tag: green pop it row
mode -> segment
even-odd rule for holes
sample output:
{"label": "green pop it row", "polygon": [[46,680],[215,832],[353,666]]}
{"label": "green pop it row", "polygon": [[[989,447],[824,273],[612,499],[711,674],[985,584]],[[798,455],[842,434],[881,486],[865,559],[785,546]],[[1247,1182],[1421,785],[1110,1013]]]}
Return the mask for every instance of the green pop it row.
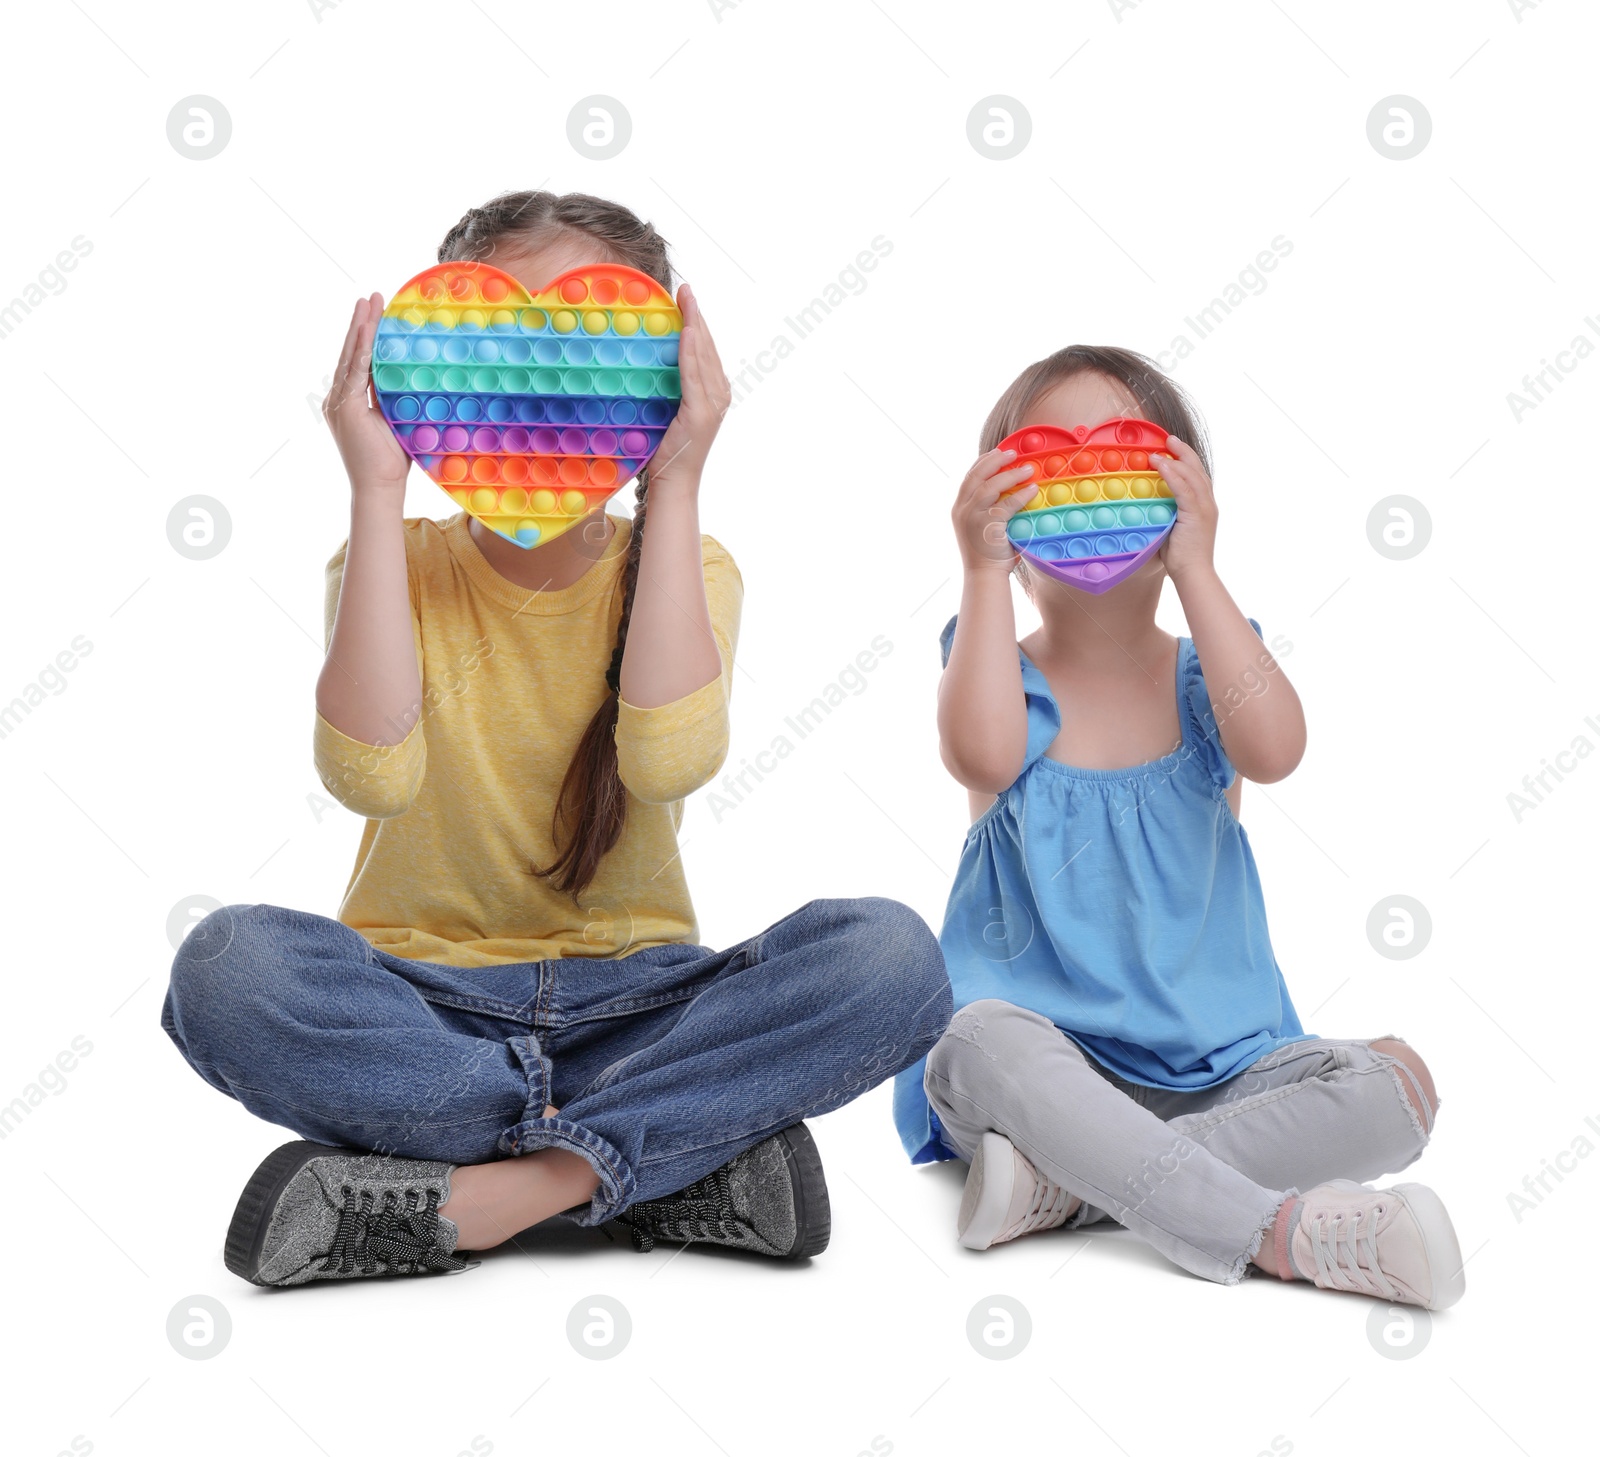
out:
{"label": "green pop it row", "polygon": [[635,398],[680,398],[681,388],[676,368],[655,370],[643,369],[524,368],[517,366],[447,366],[386,364],[377,366],[373,376],[376,387],[387,394],[432,392],[556,396],[627,396]]}

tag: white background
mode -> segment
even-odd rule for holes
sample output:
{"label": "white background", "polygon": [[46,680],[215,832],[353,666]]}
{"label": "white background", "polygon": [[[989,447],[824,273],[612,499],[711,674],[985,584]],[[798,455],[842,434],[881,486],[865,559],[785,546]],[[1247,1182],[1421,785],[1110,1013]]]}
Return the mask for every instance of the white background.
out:
{"label": "white background", "polygon": [[[1584,359],[1519,422],[1506,398],[1596,315],[1592,13],[1577,4],[1191,3],[799,3],[513,4],[122,4],[88,0],[19,10],[7,29],[7,225],[0,237],[0,300],[22,292],[79,235],[93,250],[0,344],[12,499],[0,703],[20,694],[81,633],[93,648],[0,744],[6,835],[7,1014],[0,1026],[0,1104],[79,1036],[94,1050],[2,1140],[12,1453],[282,1453],[635,1451],[744,1454],[986,1451],[1332,1453],[1391,1440],[1471,1453],[1567,1451],[1593,1345],[1593,1217],[1600,1158],[1580,1159],[1518,1219],[1506,1198],[1600,1119],[1593,1049],[1592,832],[1600,763],[1588,758],[1517,822],[1506,796],[1580,735],[1600,745],[1591,620],[1592,416],[1600,359]],[[1369,1302],[1255,1280],[1229,1290],[1181,1275],[1121,1232],[1044,1236],[978,1256],[954,1246],[959,1171],[909,1169],[892,1133],[886,1087],[817,1125],[835,1205],[833,1247],[805,1269],[607,1244],[601,1235],[542,1229],[466,1278],[263,1293],[226,1273],[219,1250],[238,1187],[282,1135],[203,1086],[158,1031],[173,909],[205,897],[336,911],[361,826],[316,804],[309,750],[324,563],[345,533],[346,485],[315,409],[355,297],[419,272],[460,212],[504,189],[542,185],[623,199],[665,231],[735,370],[881,234],[890,256],[731,413],[705,482],[704,522],[741,563],[747,591],[731,765],[757,751],[880,633],[894,645],[867,685],[730,814],[690,802],[684,850],[707,942],[739,940],[812,896],[874,892],[904,898],[937,925],[967,816],[934,744],[937,634],[959,597],[947,506],[993,398],[1025,363],[1075,340],[1161,350],[1278,235],[1293,245],[1277,269],[1175,368],[1214,432],[1223,578],[1284,654],[1310,715],[1311,751],[1291,781],[1243,796],[1281,962],[1309,1027],[1336,1036],[1404,1035],[1426,1055],[1445,1100],[1435,1143],[1414,1172],[1447,1199],[1468,1258],[1466,1295],[1409,1360],[1387,1360],[1368,1339]],[[568,1310],[598,1292],[628,1307],[633,1339],[612,1361],[582,1360],[564,1336]],[[964,1334],[969,1310],[995,1292],[1027,1306],[1033,1337],[1013,1360],[981,1360]],[[164,1334],[169,1310],[196,1293],[226,1305],[232,1338],[211,1360],[180,1360]],[[633,138],[614,160],[591,161],[568,143],[567,114],[595,92],[626,106]],[[1420,555],[1394,562],[1368,543],[1368,512],[1395,493],[1424,503],[1433,533]],[[1426,905],[1433,935],[1413,959],[1387,960],[1367,940],[1368,912],[1397,893]],[[1394,93],[1419,99],[1433,120],[1428,147],[1398,162],[1368,142],[1368,112]],[[1032,141],[1006,162],[968,144],[967,113],[997,92],[1027,107]],[[194,493],[224,503],[232,540],[203,562],[168,545],[168,513]],[[227,108],[232,140],[205,162],[168,144],[168,112],[195,93]],[[447,516],[443,493],[414,474],[409,512]]]}

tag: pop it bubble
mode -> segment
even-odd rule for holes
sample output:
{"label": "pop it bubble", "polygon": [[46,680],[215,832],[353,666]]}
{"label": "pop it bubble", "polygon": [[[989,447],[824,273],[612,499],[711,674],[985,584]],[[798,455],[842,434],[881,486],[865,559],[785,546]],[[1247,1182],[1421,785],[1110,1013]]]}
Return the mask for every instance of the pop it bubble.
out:
{"label": "pop it bubble", "polygon": [[1153,555],[1170,530],[1177,514],[1170,490],[1151,464],[1152,454],[1167,456],[1165,429],[1141,419],[1119,416],[1094,427],[1025,426],[1001,441],[998,448],[1018,451],[1015,466],[1033,462],[1037,472],[1029,504],[1008,522],[1008,538],[1030,564],[1057,579],[1091,593],[1102,593],[1131,575]]}
{"label": "pop it bubble", "polygon": [[374,343],[372,377],[381,412],[408,454],[466,511],[508,541],[527,548],[555,538],[638,474],[654,454],[680,405],[678,350],[683,318],[667,292],[653,278],[621,265],[595,264],[569,270],[534,297],[514,277],[485,263],[449,262],[426,269],[399,289],[380,319]]}

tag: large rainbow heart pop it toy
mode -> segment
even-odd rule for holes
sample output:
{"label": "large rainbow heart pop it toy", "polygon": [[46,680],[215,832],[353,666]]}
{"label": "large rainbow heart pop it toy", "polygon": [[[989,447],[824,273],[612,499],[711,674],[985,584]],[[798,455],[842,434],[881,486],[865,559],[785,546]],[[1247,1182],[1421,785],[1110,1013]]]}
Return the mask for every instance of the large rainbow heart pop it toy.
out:
{"label": "large rainbow heart pop it toy", "polygon": [[442,263],[415,276],[398,291],[379,320],[371,373],[380,409],[407,453],[467,512],[510,542],[529,548],[559,536],[639,473],[653,455],[679,407],[678,347],[683,318],[670,296],[655,279],[622,265],[596,264],[569,270],[533,297],[514,277],[485,263]]}
{"label": "large rainbow heart pop it toy", "polygon": [[1139,418],[1117,417],[1094,427],[1025,426],[1000,442],[998,448],[1018,451],[1014,465],[1035,464],[1035,492],[1026,507],[1008,522],[1008,538],[1029,563],[1056,579],[1091,593],[1100,594],[1129,577],[1155,553],[1175,522],[1176,508],[1169,489],[1150,463],[1152,454],[1167,456],[1165,429]]}

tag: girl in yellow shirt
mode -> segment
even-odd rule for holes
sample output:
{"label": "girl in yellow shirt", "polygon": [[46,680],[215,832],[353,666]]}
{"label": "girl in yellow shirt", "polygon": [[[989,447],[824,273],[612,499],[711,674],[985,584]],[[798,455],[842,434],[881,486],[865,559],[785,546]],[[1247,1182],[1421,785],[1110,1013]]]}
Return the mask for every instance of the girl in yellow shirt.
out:
{"label": "girl in yellow shirt", "polygon": [[[486,1249],[559,1212],[590,1225],[620,1216],[641,1249],[658,1240],[717,1242],[781,1258],[817,1254],[829,1239],[829,1207],[820,1159],[802,1119],[834,1109],[925,1055],[950,1017],[950,992],[936,940],[913,911],[885,899],[816,901],[727,951],[702,947],[676,847],[683,798],[713,778],[723,760],[743,582],[728,552],[699,530],[698,485],[730,391],[696,298],[680,288],[682,407],[637,486],[632,522],[596,511],[568,532],[525,551],[463,514],[442,523],[401,515],[408,459],[370,398],[370,360],[382,297],[358,301],[324,410],[351,482],[350,537],[328,565],[326,660],[317,688],[315,763],[331,794],[368,820],[338,920],[271,906],[226,906],[196,926],[175,958],[162,1024],[199,1075],[258,1115],[303,1135],[270,1155],[246,1184],[226,1240],[228,1268],[259,1285],[465,1268],[462,1251]],[[655,229],[619,205],[583,195],[523,191],[470,210],[442,242],[438,260],[481,259],[515,276],[533,293],[574,266],[615,261],[672,286],[667,246]]]}

